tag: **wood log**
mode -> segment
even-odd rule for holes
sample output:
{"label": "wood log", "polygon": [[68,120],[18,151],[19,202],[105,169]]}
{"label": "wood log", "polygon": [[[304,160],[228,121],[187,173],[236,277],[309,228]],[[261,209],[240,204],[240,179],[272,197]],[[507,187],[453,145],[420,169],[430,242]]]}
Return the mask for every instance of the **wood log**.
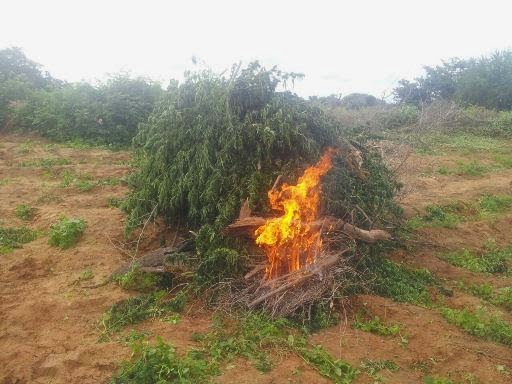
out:
{"label": "wood log", "polygon": [[[366,242],[371,243],[378,241],[387,240],[391,238],[391,236],[387,231],[378,229],[372,230],[364,230],[335,217],[331,216],[326,216],[314,221],[310,225],[313,230],[318,230],[323,229],[323,232],[338,231],[356,239]],[[245,237],[254,238],[256,229],[264,224],[271,218],[267,218],[256,216],[249,216],[237,220],[225,228],[224,233],[226,235],[237,237]]]}

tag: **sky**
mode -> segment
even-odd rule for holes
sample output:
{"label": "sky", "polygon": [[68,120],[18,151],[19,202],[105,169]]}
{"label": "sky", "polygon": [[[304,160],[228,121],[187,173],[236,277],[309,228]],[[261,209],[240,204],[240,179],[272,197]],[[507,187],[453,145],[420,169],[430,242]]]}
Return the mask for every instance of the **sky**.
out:
{"label": "sky", "polygon": [[[380,97],[389,95],[399,79],[421,76],[423,65],[435,65],[451,57],[468,57],[488,54],[498,49],[512,48],[512,2],[492,0],[478,1],[437,0],[339,1],[220,0],[210,1],[188,0],[181,1],[51,0],[2,0],[0,7],[2,14],[0,25],[0,49],[12,46],[22,47],[28,57],[42,64],[53,76],[69,81],[93,81],[105,79],[109,73],[128,71],[135,75],[144,75],[161,82],[165,87],[171,78],[182,80],[184,71],[207,67],[217,71],[229,69],[234,62],[247,63],[256,59],[266,66],[278,65],[281,70],[305,73],[305,79],[296,84],[293,90],[302,96],[340,94],[363,92]],[[192,56],[199,58],[200,64],[193,65]]]}

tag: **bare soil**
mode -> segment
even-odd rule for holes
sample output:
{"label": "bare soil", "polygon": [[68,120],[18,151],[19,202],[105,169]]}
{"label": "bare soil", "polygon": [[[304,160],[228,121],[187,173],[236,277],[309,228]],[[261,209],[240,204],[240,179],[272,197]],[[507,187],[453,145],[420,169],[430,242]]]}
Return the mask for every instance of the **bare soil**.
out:
{"label": "bare soil", "polygon": [[[77,281],[84,270],[90,268],[94,275],[91,284],[101,282],[128,257],[115,245],[123,241],[124,215],[119,209],[108,207],[108,197],[122,197],[127,191],[125,184],[97,186],[83,193],[76,186],[62,187],[61,183],[63,170],[90,176],[93,180],[124,177],[129,171],[130,152],[95,149],[71,149],[28,136],[2,135],[0,139],[0,225],[14,227],[26,226],[43,232],[38,239],[0,257],[0,383],[98,383],[108,381],[121,360],[129,358],[131,352],[121,338],[130,328],[106,342],[99,342],[98,321],[111,304],[131,295],[113,284],[94,289],[82,289]],[[502,365],[512,372],[512,349],[468,335],[446,321],[436,310],[402,303],[379,297],[363,295],[353,298],[342,317],[348,320],[312,335],[311,342],[322,345],[333,355],[357,366],[365,359],[394,361],[401,369],[394,373],[382,371],[388,383],[421,383],[425,375],[441,375],[463,382],[471,375],[482,383],[511,383],[512,376],[497,370]],[[465,248],[479,249],[485,239],[494,238],[502,246],[512,241],[512,214],[506,214],[490,220],[464,222],[454,229],[422,229],[419,243],[412,249],[396,251],[389,257],[412,266],[427,268],[445,280],[447,286],[456,288],[456,282],[488,282],[498,287],[511,286],[512,279],[472,273],[444,262],[438,256],[440,251]],[[464,159],[487,159],[485,154],[454,154],[432,156],[412,155],[402,176],[409,193],[401,199],[410,214],[421,210],[428,204],[458,200],[471,201],[487,193],[511,193],[512,170],[487,173],[479,177],[445,176],[432,174],[431,167]],[[276,356],[276,367],[269,373],[260,373],[247,361],[240,359],[225,366],[222,375],[213,380],[220,383],[329,383],[296,355]],[[183,352],[193,345],[191,334],[207,330],[211,322],[211,312],[196,310],[185,313],[177,325],[154,320],[146,321],[132,328],[160,336]],[[85,234],[76,246],[67,250],[51,247],[44,232],[62,215],[84,218],[87,222]],[[351,325],[354,312],[363,307],[387,322],[402,324],[402,337],[383,337],[353,329]],[[455,288],[453,297],[445,299],[451,307],[479,307],[479,300]],[[15,217],[14,208],[23,202],[37,208],[36,218],[27,223]],[[164,227],[149,228],[140,252],[158,246]],[[70,164],[44,168],[35,165],[38,159],[61,158],[69,160]],[[357,378],[356,383],[373,383],[372,379],[362,372]]]}

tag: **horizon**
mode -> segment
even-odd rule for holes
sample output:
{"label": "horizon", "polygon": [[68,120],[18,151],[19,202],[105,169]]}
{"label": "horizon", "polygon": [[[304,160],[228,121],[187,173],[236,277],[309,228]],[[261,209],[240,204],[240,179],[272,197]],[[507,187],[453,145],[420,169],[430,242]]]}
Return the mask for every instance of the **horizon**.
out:
{"label": "horizon", "polygon": [[[467,58],[487,55],[497,50],[509,49],[512,42],[509,38],[512,28],[507,21],[509,5],[493,0],[486,2],[485,10],[479,7],[481,2],[464,3],[463,13],[457,4],[445,4],[437,0],[429,3],[427,8],[421,10],[421,20],[415,19],[419,2],[396,1],[386,4],[370,1],[342,5],[328,1],[315,2],[314,6],[284,2],[275,5],[266,0],[248,10],[231,1],[223,1],[213,4],[197,1],[174,5],[158,1],[101,3],[96,0],[87,2],[49,2],[21,1],[3,6],[11,16],[0,26],[0,48],[21,47],[28,58],[38,63],[54,77],[70,82],[85,81],[93,83],[106,79],[108,74],[127,72],[135,76],[144,76],[161,83],[164,88],[172,78],[182,81],[184,71],[207,67],[218,73],[229,69],[233,63],[257,60],[266,67],[278,66],[282,70],[303,73],[306,77],[290,89],[303,97],[337,94],[366,93],[382,98],[389,95],[400,78],[412,79],[423,74],[424,65],[434,66],[453,57]],[[200,66],[192,64],[192,57],[199,58]]]}

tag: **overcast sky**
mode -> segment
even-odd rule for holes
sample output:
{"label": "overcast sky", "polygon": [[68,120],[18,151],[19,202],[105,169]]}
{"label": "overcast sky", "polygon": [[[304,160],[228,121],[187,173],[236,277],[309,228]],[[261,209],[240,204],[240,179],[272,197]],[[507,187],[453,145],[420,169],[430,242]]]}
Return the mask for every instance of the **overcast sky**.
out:
{"label": "overcast sky", "polygon": [[127,70],[136,75],[145,75],[167,84],[170,78],[182,79],[184,70],[193,68],[191,57],[196,56],[213,69],[222,71],[241,59],[244,63],[258,58],[265,65],[276,65],[285,70],[305,73],[306,78],[295,86],[295,91],[303,96],[337,93],[366,92],[379,96],[390,91],[398,79],[420,75],[423,65],[434,65],[447,58],[477,56],[512,47],[512,2],[507,0],[463,1],[448,0],[368,1],[281,1],[277,0],[153,1],[74,0],[62,1],[47,0],[41,1],[1,0],[0,47],[21,46],[30,58],[40,63],[55,76],[70,81],[103,79],[107,73]]}

